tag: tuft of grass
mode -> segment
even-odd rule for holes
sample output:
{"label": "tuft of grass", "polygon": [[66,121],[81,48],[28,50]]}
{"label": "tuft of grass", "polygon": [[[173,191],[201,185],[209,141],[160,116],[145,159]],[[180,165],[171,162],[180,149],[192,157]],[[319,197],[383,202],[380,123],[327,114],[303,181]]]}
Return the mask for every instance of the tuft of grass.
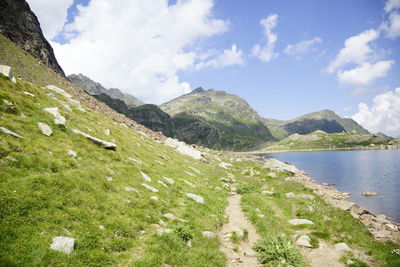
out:
{"label": "tuft of grass", "polygon": [[302,258],[298,251],[294,248],[290,240],[281,236],[275,236],[271,237],[265,237],[259,240],[253,248],[256,251],[258,259],[260,263],[269,266],[279,266],[284,264],[295,267],[298,266],[303,266]]}
{"label": "tuft of grass", "polygon": [[231,242],[235,244],[239,244],[241,240],[240,239],[238,235],[234,230],[232,233],[231,231],[231,236],[230,238]]}

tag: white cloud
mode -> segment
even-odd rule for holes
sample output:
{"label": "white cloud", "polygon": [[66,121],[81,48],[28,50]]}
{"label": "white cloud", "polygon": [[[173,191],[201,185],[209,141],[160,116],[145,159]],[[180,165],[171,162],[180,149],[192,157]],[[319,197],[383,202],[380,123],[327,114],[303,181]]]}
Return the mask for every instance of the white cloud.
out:
{"label": "white cloud", "polygon": [[[214,18],[212,12],[214,0],[192,0],[178,1],[173,5],[168,5],[168,0],[116,0],[112,1],[104,0],[90,1],[88,7],[78,6],[78,14],[72,24],[66,25],[62,34],[73,37],[67,44],[52,43],[58,60],[67,74],[76,73],[82,73],[108,87],[116,87],[145,101],[158,104],[190,91],[190,84],[180,81],[177,75],[179,71],[192,69],[198,59],[194,45],[200,40],[225,32],[228,28],[228,22]],[[231,50],[234,54],[240,52],[236,48]],[[226,64],[230,58],[226,55]]]}
{"label": "white cloud", "polygon": [[344,71],[340,70],[336,73],[340,84],[347,84],[359,86],[365,86],[370,84],[376,79],[386,76],[394,62],[393,60],[389,60],[385,61],[379,61],[373,64],[365,62],[353,69]]}
{"label": "white cloud", "polygon": [[[245,63],[244,57],[242,51],[237,49],[237,47],[234,43],[231,48],[232,49],[228,49],[224,50],[222,54],[220,54],[213,58],[205,61],[200,62],[195,65],[195,69],[198,70],[207,67],[221,68],[223,67],[235,65],[244,65]],[[209,58],[208,54],[200,56],[203,58]]]}
{"label": "white cloud", "polygon": [[258,44],[254,45],[253,49],[252,50],[252,55],[256,57],[262,61],[267,62],[278,56],[278,53],[275,53],[274,50],[275,44],[277,40],[277,35],[272,31],[274,27],[276,27],[278,19],[278,15],[276,14],[271,14],[266,18],[261,20],[260,23],[263,27],[264,29],[263,28],[264,37],[266,38],[266,42],[265,46],[262,46]]}
{"label": "white cloud", "polygon": [[65,22],[67,18],[67,11],[69,7],[73,4],[73,0],[51,0],[53,1],[45,0],[27,0],[32,10],[38,18],[43,32],[44,36],[49,40],[53,39],[63,28]]}
{"label": "white cloud", "polygon": [[389,14],[389,16],[388,21],[383,22],[381,26],[381,28],[385,33],[388,38],[394,39],[400,36],[400,13],[396,12],[393,12]]}
{"label": "white cloud", "polygon": [[303,54],[307,53],[311,51],[315,51],[315,45],[322,43],[322,39],[318,37],[314,37],[313,39],[309,40],[304,40],[298,43],[294,44],[290,44],[285,48],[284,53],[291,55],[298,54]]}
{"label": "white cloud", "polygon": [[390,12],[395,9],[400,8],[400,0],[388,0],[386,3],[384,8],[385,12]]}
{"label": "white cloud", "polygon": [[379,37],[379,33],[375,30],[371,29],[363,32],[358,35],[349,38],[345,40],[344,47],[340,50],[335,59],[330,62],[326,70],[331,74],[340,68],[350,63],[361,64],[365,62],[369,59],[374,56],[374,52],[369,43]]}
{"label": "white cloud", "polygon": [[373,103],[371,107],[368,107],[365,103],[361,103],[358,105],[359,111],[351,117],[360,124],[367,129],[372,132],[382,132],[387,135],[394,136],[400,136],[400,88],[398,88],[393,91],[388,92],[378,95],[373,99]]}

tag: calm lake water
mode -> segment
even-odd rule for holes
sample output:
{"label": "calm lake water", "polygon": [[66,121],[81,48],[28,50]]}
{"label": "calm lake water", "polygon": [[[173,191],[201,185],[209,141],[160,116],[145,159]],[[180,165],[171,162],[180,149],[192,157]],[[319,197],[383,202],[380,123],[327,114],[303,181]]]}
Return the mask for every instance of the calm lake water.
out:
{"label": "calm lake water", "polygon": [[[376,214],[385,214],[395,221],[400,223],[400,150],[365,150],[363,151],[334,151],[312,152],[299,152],[268,154],[263,155],[268,158],[272,157],[282,161],[288,162],[305,171],[313,179],[319,183],[334,183],[336,188],[343,192],[348,192],[352,194],[350,201],[360,204]],[[380,193],[380,196],[367,198],[360,195],[366,191],[370,191]]]}

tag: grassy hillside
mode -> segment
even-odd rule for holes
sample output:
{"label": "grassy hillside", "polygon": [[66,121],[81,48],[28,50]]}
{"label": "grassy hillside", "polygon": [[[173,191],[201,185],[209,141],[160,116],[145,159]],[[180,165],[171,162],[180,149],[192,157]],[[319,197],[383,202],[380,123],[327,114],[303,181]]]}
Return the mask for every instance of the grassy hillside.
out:
{"label": "grassy hillside", "polygon": [[400,141],[372,134],[348,132],[342,133],[326,133],[322,131],[316,131],[312,133],[304,135],[294,134],[278,142],[268,144],[261,150],[296,150],[319,149],[325,149],[356,148],[380,148],[385,149],[389,147],[396,147],[400,145]]}

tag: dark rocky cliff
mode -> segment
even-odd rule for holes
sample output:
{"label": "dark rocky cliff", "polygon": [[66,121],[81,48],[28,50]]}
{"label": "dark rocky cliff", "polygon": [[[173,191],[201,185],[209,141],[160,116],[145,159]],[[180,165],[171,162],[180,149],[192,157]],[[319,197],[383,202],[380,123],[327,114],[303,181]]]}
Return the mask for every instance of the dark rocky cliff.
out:
{"label": "dark rocky cliff", "polygon": [[65,77],[64,72],[57,61],[52,48],[48,41],[44,37],[38,20],[34,13],[31,10],[28,4],[25,0],[0,0],[0,33],[7,37],[25,51],[33,56],[49,67],[61,76]]}

